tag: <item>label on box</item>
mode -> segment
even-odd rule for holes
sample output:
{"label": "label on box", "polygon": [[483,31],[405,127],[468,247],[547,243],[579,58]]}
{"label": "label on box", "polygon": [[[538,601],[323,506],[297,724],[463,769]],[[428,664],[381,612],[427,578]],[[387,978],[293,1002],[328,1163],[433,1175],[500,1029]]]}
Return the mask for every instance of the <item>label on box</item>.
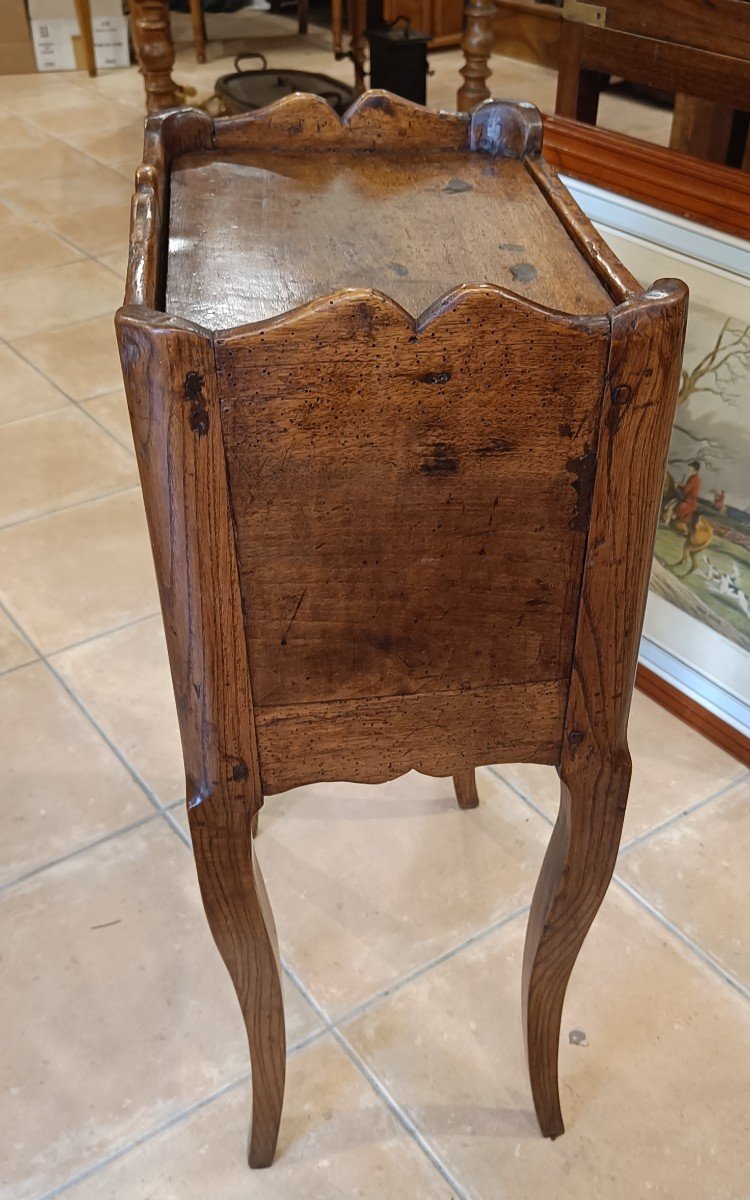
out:
{"label": "label on box", "polygon": [[[63,71],[76,69],[76,63],[73,39],[79,32],[76,18],[57,18],[48,20],[32,19],[31,26],[38,71]],[[127,67],[129,63],[127,20],[124,16],[93,16],[92,25],[97,69],[102,70],[117,67]]]}

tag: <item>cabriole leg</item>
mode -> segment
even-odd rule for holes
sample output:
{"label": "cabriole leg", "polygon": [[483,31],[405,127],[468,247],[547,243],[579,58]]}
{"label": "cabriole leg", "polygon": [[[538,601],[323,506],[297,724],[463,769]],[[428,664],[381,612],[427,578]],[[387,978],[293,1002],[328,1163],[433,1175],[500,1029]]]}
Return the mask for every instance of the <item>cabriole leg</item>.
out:
{"label": "cabriole leg", "polygon": [[555,1138],[564,1132],[558,1089],[558,1050],[563,1003],[568,980],[580,948],[603,899],[615,866],[630,779],[630,758],[625,754],[617,764],[601,761],[593,771],[589,762],[582,772],[574,767],[567,779],[562,777],[560,809],[533,898],[526,939],[523,969],[523,1019],[532,1094],[541,1130],[546,1137]]}
{"label": "cabriole leg", "polygon": [[224,804],[214,795],[188,808],[199,885],[209,925],[234,984],[246,1025],[252,1070],[252,1117],[248,1153],[250,1167],[270,1166],[276,1147],[284,1092],[286,1049],[281,977],[276,931],[265,887],[254,850],[252,835],[253,805]]}

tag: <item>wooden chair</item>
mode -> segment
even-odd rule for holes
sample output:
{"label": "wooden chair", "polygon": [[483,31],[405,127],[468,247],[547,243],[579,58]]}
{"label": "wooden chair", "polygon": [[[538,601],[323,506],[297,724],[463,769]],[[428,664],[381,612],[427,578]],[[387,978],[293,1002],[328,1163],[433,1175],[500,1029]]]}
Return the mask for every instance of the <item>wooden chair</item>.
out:
{"label": "wooden chair", "polygon": [[[750,112],[750,5],[747,0],[674,0],[657,4],[650,0],[610,0],[602,7],[567,1],[565,7],[560,46],[560,59],[555,114],[596,125],[600,93],[612,75],[677,94],[670,143],[672,149],[724,162],[729,150],[735,110]],[[598,11],[601,19],[592,21],[590,13]],[[750,170],[750,156],[744,165]]]}
{"label": "wooden chair", "polygon": [[[202,0],[189,0],[190,6],[190,11],[196,57],[199,63],[204,63],[206,59],[206,50],[207,36],[204,10]],[[303,34],[308,33],[309,13],[309,0],[298,0],[298,33]]]}
{"label": "wooden chair", "polygon": [[[490,101],[467,116],[433,113],[383,92],[369,92],[340,121],[323,99],[294,95],[262,111],[224,120],[183,109],[147,122],[146,161],[137,174],[126,302],[117,319],[120,349],[164,617],[185,760],[188,810],[199,883],[211,929],[234,983],[245,1020],[252,1064],[251,1166],[266,1166],[274,1156],[284,1090],[285,1038],[277,938],[251,832],[265,796],[322,780],[385,781],[413,769],[453,777],[462,808],[477,804],[472,771],[479,764],[519,760],[556,765],[561,781],[560,811],[532,904],[523,967],[524,1021],[534,1105],[545,1136],[563,1133],[557,1078],[557,1051],[566,981],[613,872],[631,775],[626,730],[663,476],[678,387],[686,305],[685,285],[664,280],[646,293],[614,258],[541,157],[541,120],[532,106]],[[470,281],[488,277],[515,280],[516,291]],[[516,268],[524,241],[535,259]]]}

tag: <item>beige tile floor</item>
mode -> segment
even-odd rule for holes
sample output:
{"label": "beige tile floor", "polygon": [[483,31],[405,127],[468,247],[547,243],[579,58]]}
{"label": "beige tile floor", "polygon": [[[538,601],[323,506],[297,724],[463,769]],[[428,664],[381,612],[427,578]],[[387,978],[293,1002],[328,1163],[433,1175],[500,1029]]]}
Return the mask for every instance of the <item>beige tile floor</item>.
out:
{"label": "beige tile floor", "polygon": [[[513,767],[479,772],[480,809],[459,813],[448,782],[411,776],[376,790],[344,784],[302,789],[268,803],[258,844],[277,918],[285,964],[291,1063],[278,1160],[270,1172],[250,1174],[243,1161],[249,1075],[238,1010],[202,915],[188,846],[176,722],[111,322],[121,295],[131,178],[141,143],[142,81],[131,69],[90,80],[82,74],[0,78],[0,728],[4,810],[0,901],[2,1073],[0,1197],[141,1200],[365,1197],[379,1200],[618,1199],[745,1200],[750,1196],[750,977],[746,877],[750,845],[749,772],[640,695],[630,721],[635,781],[618,876],[574,974],[563,1017],[562,1092],[569,1133],[553,1144],[540,1138],[531,1114],[520,1032],[520,953],[528,905],[555,809],[554,776],[550,769]],[[348,66],[331,62],[325,33],[289,39],[285,19],[265,17],[256,28],[269,57],[347,76]],[[550,105],[555,83],[551,73],[497,59],[494,88]],[[607,97],[606,123],[664,141],[664,115]],[[230,61],[215,40],[205,68],[181,50],[176,76],[205,94]],[[453,104],[459,56],[437,55],[429,98],[440,107]]]}

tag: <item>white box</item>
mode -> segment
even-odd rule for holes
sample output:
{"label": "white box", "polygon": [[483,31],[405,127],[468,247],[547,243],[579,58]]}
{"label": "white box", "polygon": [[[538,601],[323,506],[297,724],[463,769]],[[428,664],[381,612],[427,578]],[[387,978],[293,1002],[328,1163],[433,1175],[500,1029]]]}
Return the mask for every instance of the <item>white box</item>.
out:
{"label": "white box", "polygon": [[[80,33],[73,0],[29,0],[29,12],[37,67],[40,72],[73,70],[77,68],[73,39]],[[130,64],[127,19],[123,14],[121,0],[90,0],[91,16],[97,69],[102,70],[117,67],[126,67]]]}

